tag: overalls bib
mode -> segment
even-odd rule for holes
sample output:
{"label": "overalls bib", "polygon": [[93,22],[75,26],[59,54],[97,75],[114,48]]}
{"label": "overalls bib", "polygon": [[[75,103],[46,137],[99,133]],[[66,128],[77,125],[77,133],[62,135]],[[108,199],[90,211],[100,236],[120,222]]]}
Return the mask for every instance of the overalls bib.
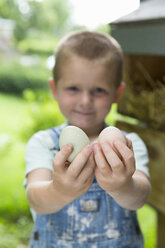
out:
{"label": "overalls bib", "polygon": [[[108,195],[105,191],[100,188],[95,178],[89,191],[72,202],[56,213],[45,215],[37,214],[35,225],[31,238],[30,244],[30,248],[143,248],[143,239],[136,216],[136,211],[127,210],[119,206],[112,197]],[[59,136],[63,126],[49,130],[54,142],[56,149],[59,150]]]}

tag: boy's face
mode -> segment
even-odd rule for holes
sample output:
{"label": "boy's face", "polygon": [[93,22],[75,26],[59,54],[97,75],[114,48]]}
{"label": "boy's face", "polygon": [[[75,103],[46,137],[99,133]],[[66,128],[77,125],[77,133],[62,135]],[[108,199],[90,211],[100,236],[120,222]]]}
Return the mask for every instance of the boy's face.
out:
{"label": "boy's face", "polygon": [[61,68],[61,77],[58,83],[55,87],[55,99],[58,101],[61,111],[67,120],[69,124],[77,126],[81,128],[89,134],[91,132],[88,130],[95,130],[96,134],[101,131],[104,126],[104,120],[110,109],[112,104],[115,99],[115,95],[116,91],[113,85],[113,77],[110,77],[112,73],[107,71],[102,64],[94,61],[88,61],[88,60],[76,57],[72,57],[74,58],[64,64],[63,68]]}

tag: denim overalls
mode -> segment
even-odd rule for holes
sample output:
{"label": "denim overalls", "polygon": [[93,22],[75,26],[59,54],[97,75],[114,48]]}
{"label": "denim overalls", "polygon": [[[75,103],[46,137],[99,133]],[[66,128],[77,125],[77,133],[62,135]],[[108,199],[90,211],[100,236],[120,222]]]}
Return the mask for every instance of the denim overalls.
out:
{"label": "denim overalls", "polygon": [[[31,238],[30,247],[33,248],[143,248],[143,239],[137,220],[135,211],[126,210],[118,205],[105,191],[101,189],[97,183],[95,178],[89,191],[72,202],[58,212],[53,214],[43,215],[37,214],[34,229]],[[59,143],[58,145],[59,136],[63,126],[62,126],[49,130],[54,142],[56,149],[59,150]]]}

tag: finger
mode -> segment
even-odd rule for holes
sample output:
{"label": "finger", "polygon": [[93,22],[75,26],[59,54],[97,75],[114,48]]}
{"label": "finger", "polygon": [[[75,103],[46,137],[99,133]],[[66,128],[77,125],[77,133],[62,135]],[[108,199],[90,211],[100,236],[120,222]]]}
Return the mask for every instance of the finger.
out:
{"label": "finger", "polygon": [[92,153],[92,147],[90,145],[86,145],[88,146],[85,146],[81,152],[77,155],[70,165],[68,169],[68,173],[74,178],[77,178],[78,176],[81,172],[87,162],[89,158]]}
{"label": "finger", "polygon": [[133,151],[132,141],[126,137],[127,146]]}
{"label": "finger", "polygon": [[53,166],[54,170],[61,170],[65,168],[66,166],[67,160],[73,150],[73,146],[70,144],[65,145],[59,152],[58,152],[53,161]]}
{"label": "finger", "polygon": [[132,171],[136,170],[135,169],[135,159],[133,151],[127,146],[122,142],[120,140],[116,140],[114,143],[115,148],[117,149],[120,154],[122,158],[122,160],[126,168]]}
{"label": "finger", "polygon": [[94,157],[93,153],[92,153],[89,158],[82,170],[80,174],[79,175],[80,181],[81,179],[87,181],[88,181],[89,177],[93,176],[94,174],[94,172],[96,165],[94,158]]}
{"label": "finger", "polygon": [[125,169],[125,167],[123,163],[120,158],[119,154],[107,143],[102,143],[101,146],[106,159],[111,167],[112,171],[119,172],[124,171]]}
{"label": "finger", "polygon": [[97,166],[101,171],[105,173],[109,173],[111,172],[111,168],[110,165],[106,159],[102,151],[101,147],[99,143],[94,143],[93,146],[94,152],[94,156]]}

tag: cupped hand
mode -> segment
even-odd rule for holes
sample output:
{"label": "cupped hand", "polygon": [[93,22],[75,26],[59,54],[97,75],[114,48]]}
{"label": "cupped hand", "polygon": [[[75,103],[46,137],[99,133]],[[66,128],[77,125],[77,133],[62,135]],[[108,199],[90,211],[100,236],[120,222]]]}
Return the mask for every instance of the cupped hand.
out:
{"label": "cupped hand", "polygon": [[83,194],[86,193],[92,184],[94,175],[95,163],[93,156],[92,147],[89,145],[83,148],[83,150],[76,156],[74,160],[70,164],[67,160],[73,149],[72,145],[65,145],[61,150],[55,157],[53,163],[53,184],[54,188],[60,192],[61,196],[65,197],[71,201]]}
{"label": "cupped hand", "polygon": [[94,156],[96,164],[95,173],[96,179],[101,188],[102,188],[106,191],[111,195],[119,194],[124,191],[122,190],[127,190],[129,186],[131,186],[132,181],[132,177],[135,171],[135,160],[131,141],[127,139],[127,145],[122,142],[123,141],[118,140],[114,141],[113,145],[113,149],[108,143],[101,143],[103,144],[95,143],[93,144]]}

